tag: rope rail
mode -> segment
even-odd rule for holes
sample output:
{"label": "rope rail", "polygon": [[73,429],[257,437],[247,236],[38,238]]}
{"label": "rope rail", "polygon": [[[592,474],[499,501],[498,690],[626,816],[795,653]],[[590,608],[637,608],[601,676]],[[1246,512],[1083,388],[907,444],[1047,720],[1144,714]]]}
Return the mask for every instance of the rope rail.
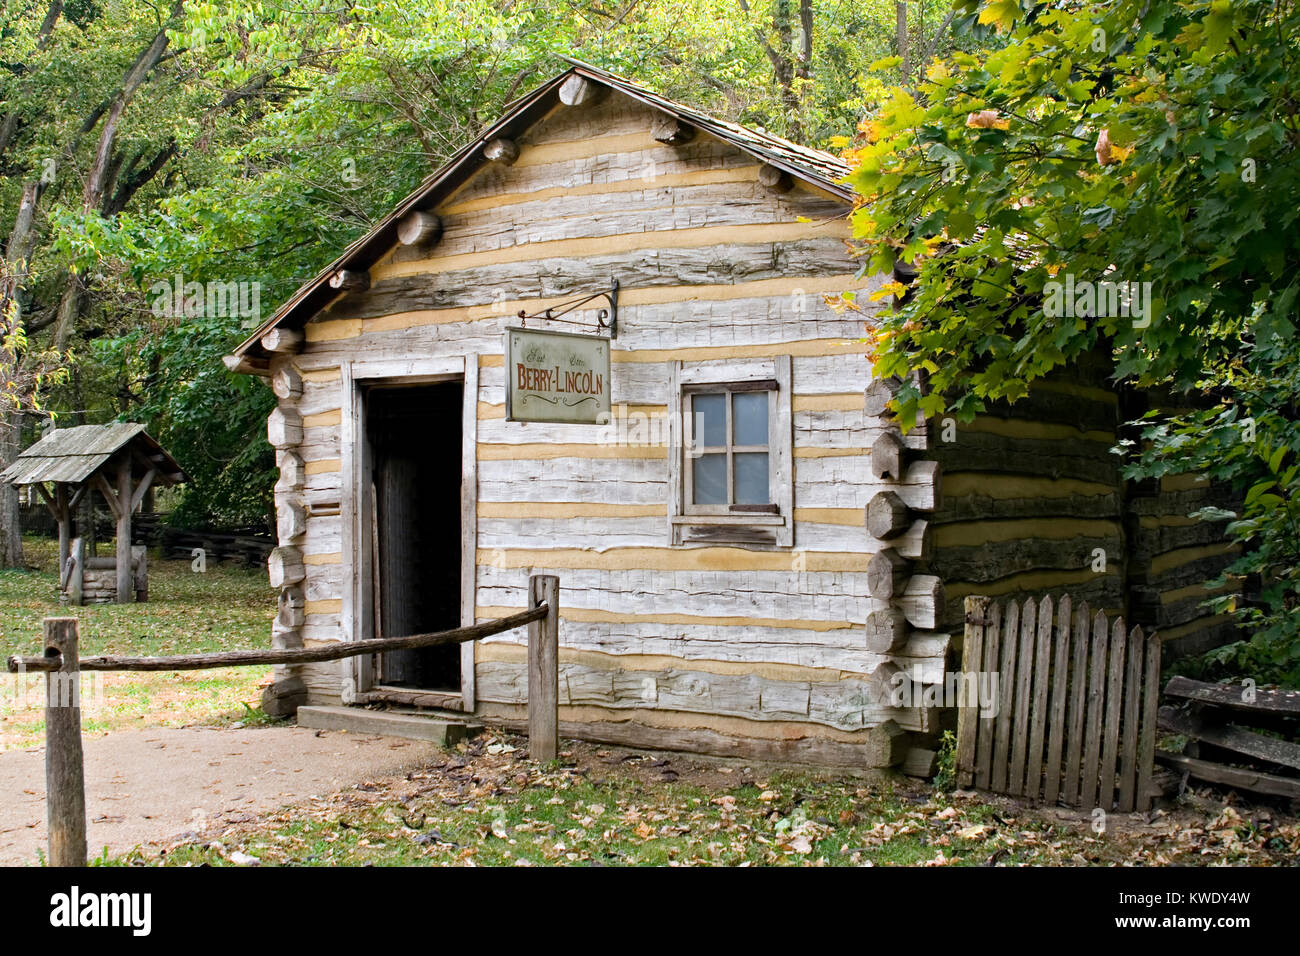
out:
{"label": "rope rail", "polygon": [[[544,602],[536,607],[493,621],[441,632],[348,642],[333,646],[297,649],[247,650],[206,654],[177,655],[166,657],[83,657],[77,662],[81,671],[176,671],[270,664],[299,664],[324,662],[368,654],[469,642],[498,634],[545,618],[549,610],[548,604]],[[7,662],[8,672],[57,672],[63,663],[61,654],[51,647],[46,656],[32,657],[10,656]]]}

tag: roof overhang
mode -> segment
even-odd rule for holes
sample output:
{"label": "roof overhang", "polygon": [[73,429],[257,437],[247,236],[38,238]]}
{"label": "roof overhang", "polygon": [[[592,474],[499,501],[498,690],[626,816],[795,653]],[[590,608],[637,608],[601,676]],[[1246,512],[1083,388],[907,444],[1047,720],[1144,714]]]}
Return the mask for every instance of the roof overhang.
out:
{"label": "roof overhang", "polygon": [[573,74],[604,85],[726,142],[797,179],[852,204],[853,192],[843,181],[850,169],[843,161],[828,153],[802,146],[766,133],[719,120],[664,98],[615,74],[567,57],[572,67],[506,107],[503,117],[460,150],[368,232],[350,244],[339,257],[299,289],[224,359],[229,370],[242,373],[268,375],[270,354],[260,342],[268,331],[282,327],[298,329],[342,293],[330,286],[330,279],[341,270],[366,271],[398,243],[397,226],[412,211],[433,209],[490,161],[484,156],[485,145],[498,138],[516,139],[559,105],[559,87]]}
{"label": "roof overhang", "polygon": [[0,475],[0,480],[18,486],[50,483],[61,484],[81,484],[125,449],[131,452],[134,472],[142,474],[152,469],[156,484],[171,485],[186,481],[187,477],[177,462],[138,423],[110,423],[103,425],[88,425],[49,430],[41,439],[21,452]]}

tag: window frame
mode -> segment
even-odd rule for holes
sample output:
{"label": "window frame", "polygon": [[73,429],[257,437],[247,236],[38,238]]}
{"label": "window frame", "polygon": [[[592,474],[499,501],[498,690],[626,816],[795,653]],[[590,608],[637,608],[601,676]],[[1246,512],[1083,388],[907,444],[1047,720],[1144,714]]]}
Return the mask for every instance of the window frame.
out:
{"label": "window frame", "polygon": [[[683,513],[705,515],[750,514],[779,514],[779,505],[775,500],[771,449],[772,439],[772,422],[776,414],[776,398],[779,388],[776,379],[713,384],[703,383],[682,386],[683,436],[695,453],[683,462]],[[763,392],[767,399],[767,439],[763,445],[739,445],[735,443],[734,426],[734,396]],[[735,455],[761,453],[768,458],[767,496],[768,502],[752,505],[735,503]],[[707,395],[724,395],[724,430],[725,444],[721,446],[695,446],[691,427],[684,423],[695,423],[694,406],[696,398]],[[722,454],[725,459],[726,492],[727,502],[719,504],[701,504],[694,501],[694,462],[703,455]]]}
{"label": "window frame", "polygon": [[[669,526],[673,545],[725,543],[755,548],[784,548],[793,547],[793,441],[790,355],[769,358],[670,363],[670,503]],[[734,453],[765,450],[768,456],[768,503],[760,505],[727,504],[697,505],[693,503],[693,457],[689,445],[695,395],[726,393],[726,419],[728,499],[734,498]],[[768,446],[738,446],[733,443],[733,395],[760,390],[768,394]]]}

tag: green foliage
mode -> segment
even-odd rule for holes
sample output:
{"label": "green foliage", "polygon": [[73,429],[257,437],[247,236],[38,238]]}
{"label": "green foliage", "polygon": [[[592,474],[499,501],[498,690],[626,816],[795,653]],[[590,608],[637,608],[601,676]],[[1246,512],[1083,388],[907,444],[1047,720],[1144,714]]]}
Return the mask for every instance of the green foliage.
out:
{"label": "green foliage", "polygon": [[266,419],[276,399],[260,380],[227,371],[219,360],[231,343],[230,321],[220,318],[197,317],[156,331],[144,328],[126,330],[122,335],[97,342],[98,360],[106,366],[122,362],[121,377],[141,381],[140,402],[135,413],[151,423],[154,435],[182,465],[190,479],[178,506],[172,513],[172,523],[184,527],[272,526],[274,510],[272,490],[277,474],[273,450],[265,439]]}
{"label": "green foliage", "polygon": [[[1294,681],[1300,652],[1293,570],[1300,539],[1294,519],[1295,415],[1300,344],[1295,335],[1296,294],[1300,287],[1300,165],[1296,159],[1300,133],[1293,104],[1300,78],[1300,8],[1267,0],[1121,0],[1108,4],[961,0],[968,19],[999,31],[1008,43],[982,57],[958,53],[935,65],[915,94],[899,89],[863,127],[852,181],[865,200],[853,220],[867,268],[888,271],[901,259],[920,271],[909,299],[880,317],[877,373],[889,375],[924,369],[932,391],[923,397],[909,384],[898,396],[901,421],[949,410],[967,421],[993,400],[1023,398],[1030,383],[1098,348],[1114,353],[1117,380],[1196,390],[1214,409],[1147,424],[1150,448],[1128,472],[1136,476],[1205,470],[1239,485],[1248,503],[1227,532],[1254,548],[1233,570],[1263,574],[1265,607],[1235,609],[1257,636],[1247,656]],[[1060,283],[1129,282],[1151,294],[1143,313],[1090,306],[1061,309]],[[1238,424],[1255,418],[1260,438],[1242,444]]]}
{"label": "green foliage", "polygon": [[8,291],[13,288],[6,263],[0,258],[0,411],[5,413],[25,409],[40,411],[45,396],[49,389],[67,381],[70,357],[52,350],[35,350],[29,347],[28,337],[17,299]]}
{"label": "green foliage", "polygon": [[935,789],[940,792],[949,792],[956,788],[956,783],[957,739],[953,731],[945,730],[942,735],[938,752],[936,773],[933,781]]}
{"label": "green foliage", "polygon": [[[1300,686],[1300,464],[1300,417],[1296,413],[1296,398],[1300,393],[1300,366],[1290,348],[1276,344],[1249,348],[1230,368],[1231,405],[1166,417],[1154,415],[1142,433],[1140,453],[1124,472],[1133,477],[1158,477],[1175,472],[1199,471],[1243,489],[1242,506],[1237,512],[1208,507],[1194,514],[1203,520],[1226,521],[1225,534],[1243,545],[1242,555],[1226,570],[1229,575],[1255,575],[1260,583],[1259,603],[1240,604],[1232,594],[1210,598],[1206,605],[1219,613],[1234,612],[1250,638],[1211,651],[1202,662],[1202,677],[1248,674],[1258,680]],[[1208,588],[1222,588],[1228,581],[1224,576],[1207,584]]]}
{"label": "green foliage", "polygon": [[[1008,45],[981,57],[958,53],[934,67],[915,97],[900,89],[864,127],[852,182],[866,200],[853,219],[868,266],[887,271],[901,258],[921,270],[913,299],[884,319],[880,372],[928,371],[935,394],[924,401],[909,390],[901,399],[904,421],[918,405],[932,414],[945,402],[968,419],[992,399],[1022,397],[1027,384],[1103,342],[1116,351],[1120,375],[1148,383],[1172,377],[1185,385],[1232,356],[1244,339],[1290,334],[1297,283],[1297,129],[1290,102],[1300,11],[1260,1],[1232,4],[1225,15],[1209,2],[1118,2],[1107,5],[1006,3],[983,4],[979,17],[1010,31]],[[1054,317],[1045,313],[1044,286],[1066,272],[1088,281],[1152,282],[1154,302],[1149,325],[1117,315]],[[1207,49],[1207,32],[1223,40],[1218,50]],[[1223,15],[1233,24],[1224,38]]]}

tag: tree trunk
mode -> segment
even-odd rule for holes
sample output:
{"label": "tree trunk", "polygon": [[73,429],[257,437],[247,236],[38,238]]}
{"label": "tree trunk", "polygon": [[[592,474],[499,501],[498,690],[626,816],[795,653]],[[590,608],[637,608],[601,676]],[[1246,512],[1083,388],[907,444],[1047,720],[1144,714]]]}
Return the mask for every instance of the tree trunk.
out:
{"label": "tree trunk", "polygon": [[910,75],[909,56],[909,45],[907,15],[907,5],[905,0],[895,0],[897,28],[897,50],[902,62],[900,68],[904,81],[906,83]]}
{"label": "tree trunk", "polygon": [[[84,493],[73,517],[73,538],[79,537],[83,540],[86,556],[96,556],[96,538],[94,518],[94,494],[89,490]],[[72,370],[71,381],[74,410],[70,416],[73,427],[88,424],[85,409],[87,404],[82,379],[80,366],[74,363]]]}
{"label": "tree trunk", "polygon": [[[124,76],[122,86],[113,100],[105,116],[91,165],[86,175],[83,196],[83,213],[102,212],[106,193],[117,168],[113,157],[119,123],[134,95],[160,61],[168,45],[168,36],[165,28],[160,30]],[[61,351],[65,349],[80,318],[85,302],[85,287],[79,275],[70,275],[59,305],[52,335],[54,349]],[[175,3],[168,21],[178,18],[183,10],[183,3]]]}
{"label": "tree trunk", "polygon": [[[35,210],[43,188],[39,182],[32,181],[24,184],[14,225],[7,244],[3,272],[0,278],[0,317],[7,317],[12,307],[17,315],[19,289],[25,276]],[[11,568],[24,567],[18,488],[6,483],[0,483],[0,564]],[[7,467],[18,455],[21,449],[21,411],[8,409],[0,423],[0,468]],[[7,373],[14,382],[20,381],[19,368],[14,368]],[[21,364],[21,355],[14,355],[15,364]]]}
{"label": "tree trunk", "polygon": [[[24,566],[21,530],[21,517],[18,488],[8,483],[0,483],[0,560],[5,568],[20,568]],[[0,424],[0,467],[7,467],[19,455],[22,415],[15,411],[7,414]]]}
{"label": "tree trunk", "polygon": [[797,76],[802,80],[810,80],[813,72],[812,61],[813,34],[814,28],[814,13],[811,0],[800,0],[800,44],[797,54],[798,59]]}
{"label": "tree trunk", "polygon": [[[789,0],[780,0],[773,13],[773,26],[778,38],[778,46],[774,47],[762,30],[754,28],[754,37],[771,63],[774,76],[790,118],[788,137],[796,141],[802,139],[801,106],[800,97],[794,86],[795,69],[791,61],[791,51],[792,31],[790,17]],[[747,0],[737,0],[744,14],[752,15],[752,10]]]}
{"label": "tree trunk", "polygon": [[44,188],[38,180],[24,183],[14,224],[6,248],[4,273],[0,280],[0,316],[6,316],[11,300],[16,302],[26,274],[28,257],[33,240],[32,231],[36,208]]}
{"label": "tree trunk", "polygon": [[915,47],[920,50],[919,54],[912,56],[913,71],[918,80],[925,75],[927,66],[931,58],[939,47],[944,37],[947,33],[955,17],[955,11],[950,11],[945,18],[939,25],[929,43],[923,46],[918,42]]}

